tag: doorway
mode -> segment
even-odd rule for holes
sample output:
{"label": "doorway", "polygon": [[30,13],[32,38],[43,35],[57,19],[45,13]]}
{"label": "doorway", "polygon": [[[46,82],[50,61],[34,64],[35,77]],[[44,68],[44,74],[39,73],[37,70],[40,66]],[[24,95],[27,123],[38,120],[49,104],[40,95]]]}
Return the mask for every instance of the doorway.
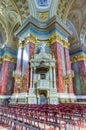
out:
{"label": "doorway", "polygon": [[46,104],[47,102],[47,91],[45,90],[41,90],[39,95],[40,97],[40,104]]}

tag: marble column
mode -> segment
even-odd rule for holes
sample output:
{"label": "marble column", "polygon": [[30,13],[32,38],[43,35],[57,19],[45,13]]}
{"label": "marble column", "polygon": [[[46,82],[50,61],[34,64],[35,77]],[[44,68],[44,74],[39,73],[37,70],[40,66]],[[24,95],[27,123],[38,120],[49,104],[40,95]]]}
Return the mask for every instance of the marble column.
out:
{"label": "marble column", "polygon": [[0,95],[1,93],[1,89],[2,85],[1,84],[2,72],[1,73],[2,67],[2,63],[0,63]]}
{"label": "marble column", "polygon": [[[35,49],[35,44],[31,42],[29,44],[29,60],[32,59],[33,55],[34,57]],[[29,74],[28,80],[29,84],[28,89],[30,86],[30,66],[29,64],[28,76]]]}
{"label": "marble column", "polygon": [[57,89],[59,93],[64,93],[64,85],[63,72],[62,62],[61,49],[61,45],[57,42],[55,43],[51,46],[51,49],[55,57],[56,63],[56,75],[57,85]]}
{"label": "marble column", "polygon": [[1,85],[2,86],[1,90],[1,94],[4,95],[11,95],[13,93],[14,83],[13,85],[14,81],[13,76],[13,71],[15,68],[15,63],[13,63],[10,61],[3,61],[2,68],[2,72]]}
{"label": "marble column", "polygon": [[65,57],[66,71],[66,75],[67,75],[69,79],[68,80],[68,85],[67,83],[68,87],[68,93],[73,93],[73,88],[72,77],[71,73],[72,75],[71,71],[72,73],[71,69],[71,65],[69,53],[69,49],[68,48],[64,48]]}
{"label": "marble column", "polygon": [[78,63],[76,62],[74,63],[72,63],[72,68],[74,71],[74,77],[73,81],[74,85],[74,91],[76,95],[81,95],[82,94],[81,85],[80,79],[79,70]]}
{"label": "marble column", "polygon": [[2,82],[1,95],[5,95],[6,94],[7,86],[8,79],[9,75],[9,68],[10,62],[8,61],[3,61],[2,68],[2,77],[1,82]]}
{"label": "marble column", "polygon": [[33,88],[33,87],[32,84],[33,86],[32,81],[33,83],[32,78],[33,74],[32,67],[30,67],[30,87]]}
{"label": "marble column", "polygon": [[30,63],[29,62],[32,57],[34,53],[35,47],[34,43],[27,42],[24,47],[24,48],[23,52],[24,50],[23,55],[23,64],[22,68],[23,80],[23,90],[21,91],[26,92],[29,90],[30,86],[30,71],[31,67],[30,69]]}
{"label": "marble column", "polygon": [[[18,47],[17,60],[17,61],[15,73],[15,81],[14,85],[15,83],[14,87],[15,85],[14,89],[14,93],[17,93],[18,91],[18,83],[16,82],[16,78],[17,80],[19,75],[19,77],[22,76],[22,60],[23,52],[23,48],[21,46],[19,49]],[[21,85],[21,87],[22,87],[22,86]]]}
{"label": "marble column", "polygon": [[52,79],[52,67],[50,65],[50,87],[53,88],[53,85],[52,82],[53,84]]}
{"label": "marble column", "polygon": [[54,87],[56,90],[56,74],[55,67],[53,67],[53,71],[54,77]]}
{"label": "marble column", "polygon": [[85,63],[86,65],[85,61],[81,60],[82,61],[78,61],[78,65],[80,78],[81,87],[82,91],[82,95],[86,95],[86,68]]}
{"label": "marble column", "polygon": [[18,50],[17,61],[16,70],[20,70],[21,72],[22,66],[22,60],[23,52],[23,48],[19,47],[21,48],[18,48]]}

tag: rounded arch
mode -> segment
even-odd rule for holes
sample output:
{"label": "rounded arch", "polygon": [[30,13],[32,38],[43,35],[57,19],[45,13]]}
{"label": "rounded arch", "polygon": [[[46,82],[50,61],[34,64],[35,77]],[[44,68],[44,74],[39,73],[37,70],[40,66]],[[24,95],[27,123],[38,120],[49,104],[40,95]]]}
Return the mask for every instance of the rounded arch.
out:
{"label": "rounded arch", "polygon": [[3,16],[0,14],[0,32],[2,36],[3,40],[3,44],[4,42],[6,44],[8,40],[7,29],[7,25],[6,21],[5,21]]}
{"label": "rounded arch", "polygon": [[10,47],[17,48],[18,39],[19,38],[15,37],[14,32],[19,28],[20,24],[19,22],[16,22],[13,26],[9,35],[8,44]]}
{"label": "rounded arch", "polygon": [[83,45],[86,41],[86,22],[85,22],[82,27],[81,29],[80,36],[80,40]]}
{"label": "rounded arch", "polygon": [[67,18],[66,25],[72,32],[72,34],[73,35],[69,36],[69,41],[71,45],[77,42],[78,41],[79,41],[78,33],[77,32],[72,22],[68,19]]}

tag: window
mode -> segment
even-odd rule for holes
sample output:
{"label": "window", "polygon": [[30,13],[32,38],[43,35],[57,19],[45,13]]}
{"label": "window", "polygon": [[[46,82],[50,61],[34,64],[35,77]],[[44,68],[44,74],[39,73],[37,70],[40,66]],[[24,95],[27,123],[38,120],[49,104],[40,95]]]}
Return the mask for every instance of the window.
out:
{"label": "window", "polygon": [[38,5],[41,6],[48,6],[49,2],[49,0],[38,0]]}
{"label": "window", "polygon": [[41,79],[45,79],[46,78],[45,74],[41,74],[40,77]]}

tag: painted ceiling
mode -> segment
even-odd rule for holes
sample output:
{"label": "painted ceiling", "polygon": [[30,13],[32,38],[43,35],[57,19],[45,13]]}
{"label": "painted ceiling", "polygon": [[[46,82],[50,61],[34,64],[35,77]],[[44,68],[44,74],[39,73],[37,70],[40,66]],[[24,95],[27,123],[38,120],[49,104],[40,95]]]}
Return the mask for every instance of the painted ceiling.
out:
{"label": "painted ceiling", "polygon": [[[15,38],[13,34],[22,23],[30,16],[32,16],[41,22],[45,22],[53,16],[56,15],[72,30],[73,34],[70,39],[71,44],[80,42],[82,43],[86,43],[86,0],[0,0],[0,32],[4,32],[2,34],[5,40],[4,39],[4,43],[9,43],[7,44],[14,46],[15,48],[15,43],[17,39]],[[76,38],[74,34],[76,34],[77,37]]]}

